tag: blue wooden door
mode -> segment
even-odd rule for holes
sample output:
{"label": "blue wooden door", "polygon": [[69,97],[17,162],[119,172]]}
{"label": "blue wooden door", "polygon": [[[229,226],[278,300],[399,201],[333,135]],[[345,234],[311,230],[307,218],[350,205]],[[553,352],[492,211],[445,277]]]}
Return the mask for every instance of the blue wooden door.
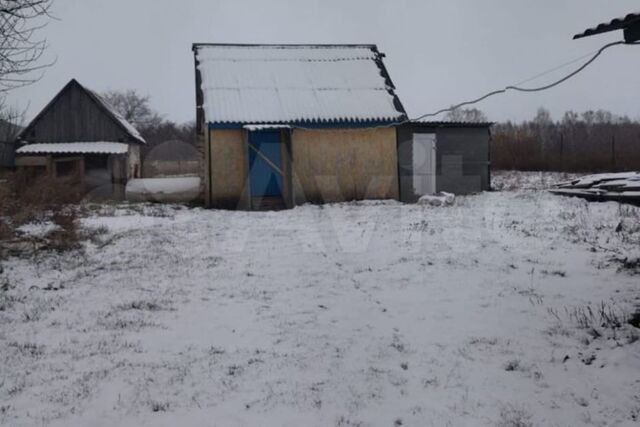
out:
{"label": "blue wooden door", "polygon": [[273,131],[253,131],[249,133],[249,154],[250,176],[251,197],[282,197],[283,178],[281,174],[282,168],[281,135],[279,130]]}

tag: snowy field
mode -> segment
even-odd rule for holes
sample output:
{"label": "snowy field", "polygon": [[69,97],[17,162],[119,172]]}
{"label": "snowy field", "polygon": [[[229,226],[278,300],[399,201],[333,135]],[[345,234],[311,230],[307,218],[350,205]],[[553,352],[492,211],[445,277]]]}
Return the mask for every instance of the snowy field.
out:
{"label": "snowy field", "polygon": [[633,426],[640,421],[640,330],[632,326],[640,299],[640,209],[615,203],[595,204],[533,190],[500,192],[457,198],[453,207],[406,206],[391,201],[301,207],[277,213],[230,212],[145,205],[99,207],[82,224],[101,231],[82,251],[61,255],[41,253],[35,259],[6,259],[0,286],[0,424],[15,426],[486,426]]}

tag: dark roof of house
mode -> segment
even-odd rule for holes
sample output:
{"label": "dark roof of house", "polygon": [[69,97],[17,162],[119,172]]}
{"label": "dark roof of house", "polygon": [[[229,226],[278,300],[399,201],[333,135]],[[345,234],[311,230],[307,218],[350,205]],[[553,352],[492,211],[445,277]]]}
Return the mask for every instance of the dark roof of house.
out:
{"label": "dark roof of house", "polygon": [[228,124],[246,123],[256,124],[364,122],[391,122],[404,120],[407,114],[395,93],[395,88],[383,63],[384,54],[380,53],[375,45],[258,45],[236,44],[194,44],[198,89],[198,108],[203,110],[207,123]]}
{"label": "dark roof of house", "polygon": [[66,91],[72,86],[75,86],[86,93],[95,103],[100,110],[101,110],[109,117],[130,137],[134,140],[145,145],[146,142],[137,129],[129,122],[112,106],[98,94],[82,85],[75,79],[72,79],[42,110],[18,136],[19,141],[23,136],[28,134],[31,129],[58,99]]}
{"label": "dark roof of house", "polygon": [[609,22],[600,24],[595,27],[588,29],[581,33],[574,36],[574,39],[578,39],[598,34],[624,29],[629,27],[635,24],[640,24],[640,12],[635,13],[631,13],[623,17],[615,18]]}

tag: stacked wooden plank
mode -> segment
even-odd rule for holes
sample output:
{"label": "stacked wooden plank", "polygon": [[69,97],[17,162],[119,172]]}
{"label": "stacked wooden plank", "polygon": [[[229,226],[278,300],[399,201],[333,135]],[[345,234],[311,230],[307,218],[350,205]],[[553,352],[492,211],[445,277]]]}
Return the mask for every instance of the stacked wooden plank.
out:
{"label": "stacked wooden plank", "polygon": [[552,193],[560,195],[581,197],[593,201],[616,201],[640,204],[640,172],[626,172],[624,173],[617,173],[590,175],[561,183],[551,190]]}

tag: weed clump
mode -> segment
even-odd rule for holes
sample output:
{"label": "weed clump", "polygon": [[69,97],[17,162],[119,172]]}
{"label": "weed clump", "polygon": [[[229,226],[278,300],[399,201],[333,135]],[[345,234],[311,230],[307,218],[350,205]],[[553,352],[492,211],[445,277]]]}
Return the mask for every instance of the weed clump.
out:
{"label": "weed clump", "polygon": [[499,427],[533,427],[532,415],[527,411],[524,408],[512,406],[508,406],[501,409],[499,421],[495,424]]}
{"label": "weed clump", "polygon": [[79,227],[77,215],[74,211],[69,211],[65,212],[58,212],[53,215],[53,222],[56,226],[56,228],[48,233],[44,238],[48,241],[48,245],[51,249],[62,252],[79,249],[81,237],[79,231]]}
{"label": "weed clump", "polygon": [[[77,216],[77,209],[73,204],[78,203],[82,198],[83,193],[80,185],[69,182],[61,182],[45,177],[31,177],[25,172],[16,172],[0,185],[0,242],[12,242],[15,251],[33,251],[36,247],[61,251],[66,251],[78,249],[83,238],[81,234]],[[31,236],[19,229],[27,224],[51,224],[55,227],[43,236]]]}

